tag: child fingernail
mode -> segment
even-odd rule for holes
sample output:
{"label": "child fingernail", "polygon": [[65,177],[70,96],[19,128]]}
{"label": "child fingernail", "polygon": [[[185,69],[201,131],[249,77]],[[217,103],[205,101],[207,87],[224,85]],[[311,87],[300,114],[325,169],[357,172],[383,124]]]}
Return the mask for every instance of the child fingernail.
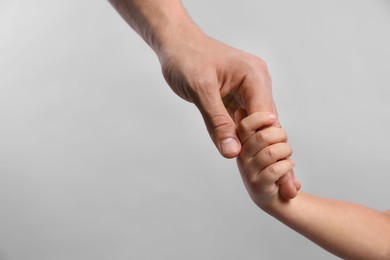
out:
{"label": "child fingernail", "polygon": [[269,115],[268,113],[268,117],[271,119],[276,119],[276,118],[275,114],[270,113]]}

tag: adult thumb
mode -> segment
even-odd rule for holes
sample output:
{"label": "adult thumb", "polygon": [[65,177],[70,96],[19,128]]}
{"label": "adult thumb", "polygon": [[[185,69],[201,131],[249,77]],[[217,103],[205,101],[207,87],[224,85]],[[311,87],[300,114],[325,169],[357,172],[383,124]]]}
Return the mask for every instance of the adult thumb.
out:
{"label": "adult thumb", "polygon": [[214,143],[221,154],[223,156],[227,158],[233,158],[237,156],[240,152],[241,148],[241,144],[238,137],[236,133],[236,127],[235,123],[229,114],[223,102],[219,92],[217,88],[208,88],[208,91],[200,93],[198,93],[197,97],[194,103],[197,106],[201,113],[207,128],[209,134]]}

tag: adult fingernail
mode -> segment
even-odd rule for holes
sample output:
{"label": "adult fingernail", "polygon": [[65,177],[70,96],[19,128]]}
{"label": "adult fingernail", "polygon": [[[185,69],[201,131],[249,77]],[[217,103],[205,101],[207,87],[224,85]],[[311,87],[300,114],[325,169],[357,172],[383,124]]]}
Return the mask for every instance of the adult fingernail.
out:
{"label": "adult fingernail", "polygon": [[221,142],[221,149],[223,154],[225,155],[234,153],[238,152],[239,148],[239,144],[237,142],[234,138],[227,138]]}

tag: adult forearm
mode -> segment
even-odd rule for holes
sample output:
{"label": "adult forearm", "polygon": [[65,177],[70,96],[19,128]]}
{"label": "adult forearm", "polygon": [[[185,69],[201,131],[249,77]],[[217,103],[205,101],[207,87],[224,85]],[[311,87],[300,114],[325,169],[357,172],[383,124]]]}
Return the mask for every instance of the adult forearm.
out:
{"label": "adult forearm", "polygon": [[152,48],[158,54],[164,46],[172,44],[180,38],[184,39],[197,34],[201,34],[201,30],[195,25],[179,0],[109,0],[109,1],[131,27],[140,34],[140,35]]}
{"label": "adult forearm", "polygon": [[346,202],[320,198],[301,192],[296,198],[288,202],[283,202],[279,201],[272,206],[265,209],[264,210],[298,232],[332,253],[346,259],[390,259],[390,218],[382,213],[366,207]]}

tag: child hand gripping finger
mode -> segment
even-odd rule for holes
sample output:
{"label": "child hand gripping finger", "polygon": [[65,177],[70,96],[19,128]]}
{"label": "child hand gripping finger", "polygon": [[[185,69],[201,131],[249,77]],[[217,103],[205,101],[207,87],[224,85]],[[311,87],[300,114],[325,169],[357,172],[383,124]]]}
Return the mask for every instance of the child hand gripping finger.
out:
{"label": "child hand gripping finger", "polygon": [[282,200],[282,196],[280,196],[278,181],[285,175],[293,170],[293,161],[289,158],[292,154],[292,149],[287,143],[287,136],[284,130],[278,127],[272,126],[276,119],[273,114],[263,113],[255,113],[242,119],[245,115],[241,111],[241,114],[237,116],[236,120],[240,122],[237,129],[238,135],[243,145],[240,155],[237,158],[237,163],[246,188],[253,201],[261,208],[267,207],[268,205],[272,204],[277,200]]}
{"label": "child hand gripping finger", "polygon": [[360,205],[343,201],[323,198],[300,191],[294,199],[286,200],[280,195],[279,180],[293,169],[293,163],[289,158],[292,153],[291,147],[286,143],[287,137],[284,131],[280,128],[272,126],[274,119],[272,115],[261,113],[256,113],[246,117],[243,113],[236,116],[236,122],[240,122],[237,131],[243,145],[241,152],[237,159],[238,166],[248,192],[255,203],[267,213],[330,252],[344,259],[351,259],[364,260],[369,259],[390,260],[390,211],[383,212]]}

